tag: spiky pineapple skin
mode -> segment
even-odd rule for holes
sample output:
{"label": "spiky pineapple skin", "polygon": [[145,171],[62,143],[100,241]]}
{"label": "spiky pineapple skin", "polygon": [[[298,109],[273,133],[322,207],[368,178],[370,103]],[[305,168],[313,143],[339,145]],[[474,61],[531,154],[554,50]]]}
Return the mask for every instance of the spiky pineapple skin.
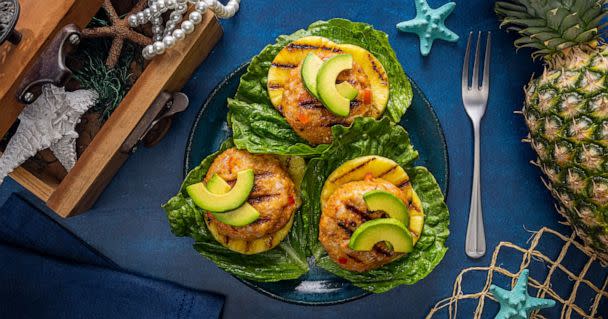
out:
{"label": "spiky pineapple skin", "polygon": [[608,263],[608,46],[603,45],[569,48],[547,61],[547,66],[540,77],[531,80],[525,89],[526,98],[523,114],[530,132],[528,140],[538,155],[536,163],[545,174],[544,183],[558,202],[558,211],[565,216],[576,232],[596,253],[601,260]]}

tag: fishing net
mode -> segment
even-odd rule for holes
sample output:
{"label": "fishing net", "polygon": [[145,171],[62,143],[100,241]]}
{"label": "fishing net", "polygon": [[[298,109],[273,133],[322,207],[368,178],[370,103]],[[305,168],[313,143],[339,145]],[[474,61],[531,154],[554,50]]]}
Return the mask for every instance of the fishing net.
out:
{"label": "fishing net", "polygon": [[[501,242],[493,252],[491,263],[488,267],[473,267],[465,269],[458,275],[454,284],[452,296],[438,302],[431,310],[426,318],[464,318],[468,319],[491,318],[498,312],[499,307],[498,303],[487,300],[496,300],[489,291],[491,284],[506,288],[513,287],[520,272],[527,267],[530,271],[529,284],[529,294],[536,297],[553,299],[557,303],[555,307],[533,312],[530,318],[599,318],[608,319],[608,269],[602,266],[594,253],[577,241],[574,233],[569,236],[548,228],[543,228],[531,236],[529,249],[523,248],[508,242]],[[460,303],[461,313],[457,312]],[[555,246],[563,248],[555,250]]]}

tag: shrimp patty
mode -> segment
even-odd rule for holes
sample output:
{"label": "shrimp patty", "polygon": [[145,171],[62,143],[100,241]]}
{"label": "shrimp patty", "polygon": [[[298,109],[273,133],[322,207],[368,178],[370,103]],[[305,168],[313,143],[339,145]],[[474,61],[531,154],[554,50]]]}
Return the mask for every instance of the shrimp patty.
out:
{"label": "shrimp patty", "polygon": [[[291,70],[290,76],[285,86],[279,109],[290,125],[298,135],[313,145],[332,143],[331,127],[337,124],[350,125],[356,117],[366,116],[376,118],[380,117],[380,112],[372,107],[371,86],[368,77],[364,71],[357,63],[353,62],[353,68],[342,72],[338,77],[338,83],[347,81],[360,91],[358,96],[350,102],[350,112],[348,117],[341,117],[332,113],[317,99],[310,94],[305,87],[301,77],[301,71],[302,63]],[[320,52],[316,55],[325,60],[338,53],[331,52]]]}
{"label": "shrimp patty", "polygon": [[297,208],[296,202],[299,201],[294,183],[275,156],[271,155],[262,155],[252,154],[246,151],[231,148],[216,157],[209,169],[204,180],[206,183],[216,173],[232,186],[236,183],[237,173],[247,169],[253,169],[255,178],[253,188],[247,200],[260,214],[260,218],[247,226],[239,227],[232,226],[219,222],[212,214],[207,213],[206,223],[214,225],[220,235],[236,239],[253,240],[277,232],[289,222]]}
{"label": "shrimp patty", "polygon": [[385,180],[377,178],[367,178],[366,180],[350,182],[342,185],[330,196],[321,214],[319,229],[319,239],[332,260],[342,268],[357,272],[363,272],[378,268],[403,256],[403,253],[396,253],[383,242],[377,243],[371,251],[356,251],[349,248],[349,242],[352,234],[360,225],[369,220],[389,217],[386,213],[379,211],[373,212],[369,211],[363,197],[365,193],[375,190],[382,190],[392,193],[404,202],[408,202],[405,193],[396,186]]}

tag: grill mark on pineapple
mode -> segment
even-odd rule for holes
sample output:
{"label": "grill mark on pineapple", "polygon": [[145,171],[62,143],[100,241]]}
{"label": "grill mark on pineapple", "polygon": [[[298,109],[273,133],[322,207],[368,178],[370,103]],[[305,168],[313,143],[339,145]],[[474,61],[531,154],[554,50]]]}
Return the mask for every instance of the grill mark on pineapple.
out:
{"label": "grill mark on pineapple", "polygon": [[290,64],[286,63],[284,64],[280,63],[277,63],[273,62],[271,65],[278,68],[288,69],[292,69],[297,67],[298,66],[294,64]]}
{"label": "grill mark on pineapple", "polygon": [[[414,204],[413,200],[409,200],[411,201],[408,204],[408,208],[409,208],[411,212],[420,212],[420,209]],[[423,213],[422,214],[423,216]]]}
{"label": "grill mark on pineapple", "polygon": [[271,89],[278,89],[283,88],[283,85],[279,83],[268,83],[268,88]]}
{"label": "grill mark on pineapple", "polygon": [[302,50],[320,50],[336,52],[342,52],[342,50],[338,49],[339,48],[324,46],[325,45],[319,46],[307,44],[300,44],[294,43],[292,42],[286,46],[287,49],[291,51]]}
{"label": "grill mark on pineapple", "polygon": [[322,103],[315,99],[306,99],[308,100],[303,100],[298,103],[298,107],[299,106],[305,109],[315,109],[322,108],[324,107]]}
{"label": "grill mark on pineapple", "polygon": [[368,59],[370,62],[372,66],[372,68],[376,73],[381,81],[386,82],[387,80],[383,77],[385,76],[383,72],[381,72],[379,68],[376,64],[374,59],[373,58],[369,52],[368,55]]}
{"label": "grill mark on pineapple", "polygon": [[286,46],[288,50],[314,50],[319,49],[319,47],[314,45],[306,44],[298,44],[291,42],[293,43],[290,43]]}
{"label": "grill mark on pineapple", "polygon": [[406,180],[404,181],[403,181],[397,185],[395,185],[399,188],[402,188],[410,184],[409,181],[410,180]]}
{"label": "grill mark on pineapple", "polygon": [[369,159],[353,168],[343,174],[339,176],[334,178],[331,182],[335,183],[335,182],[352,173],[364,167],[373,161],[377,160],[375,159],[377,158],[373,157]]}
{"label": "grill mark on pineapple", "polygon": [[358,208],[352,205],[348,204],[345,205],[346,209],[347,209],[353,213],[358,215],[363,221],[366,221],[370,219],[367,213],[358,209]]}
{"label": "grill mark on pineapple", "polygon": [[395,165],[393,166],[389,169],[376,177],[381,178],[389,174],[395,170],[398,166],[399,165]]}

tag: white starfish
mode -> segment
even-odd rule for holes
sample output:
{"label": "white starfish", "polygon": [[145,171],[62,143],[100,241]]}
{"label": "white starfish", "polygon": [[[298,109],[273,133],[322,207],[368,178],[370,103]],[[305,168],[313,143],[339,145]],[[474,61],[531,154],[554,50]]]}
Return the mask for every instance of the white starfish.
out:
{"label": "white starfish", "polygon": [[15,133],[9,142],[5,151],[0,158],[0,184],[7,175],[39,151],[49,148],[68,172],[75,164],[76,158],[75,142],[79,134],[74,130],[82,115],[93,105],[97,98],[97,92],[90,90],[79,90],[72,92],[67,92],[63,89],[49,84],[42,87],[42,95],[34,102],[26,106],[19,116],[20,123]]}

